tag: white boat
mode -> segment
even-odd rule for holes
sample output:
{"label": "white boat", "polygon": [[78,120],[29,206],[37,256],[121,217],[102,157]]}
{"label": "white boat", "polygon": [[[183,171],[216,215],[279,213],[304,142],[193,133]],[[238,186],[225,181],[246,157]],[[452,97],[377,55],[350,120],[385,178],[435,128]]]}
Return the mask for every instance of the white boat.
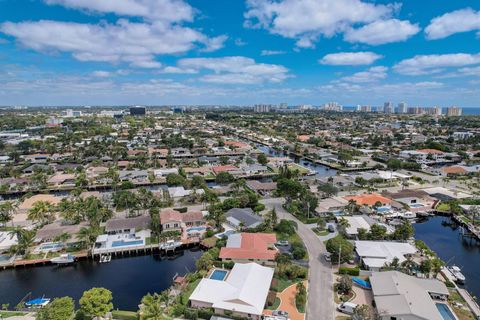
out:
{"label": "white boat", "polygon": [[98,262],[102,263],[106,263],[110,262],[112,257],[111,256],[110,254],[104,254],[106,255],[101,255],[100,257],[100,261]]}
{"label": "white boat", "polygon": [[55,264],[59,264],[60,265],[65,264],[69,264],[74,262],[76,257],[70,254],[62,254],[58,257],[52,258],[50,261]]}
{"label": "white boat", "polygon": [[461,270],[458,266],[454,265],[446,268],[452,273],[452,274],[455,278],[457,282],[461,283],[465,283],[466,278],[465,277],[461,272]]}
{"label": "white boat", "polygon": [[176,248],[181,246],[182,244],[182,242],[173,240],[168,240],[168,241],[161,243],[160,242],[159,248],[162,250],[172,250]]}
{"label": "white boat", "polygon": [[416,218],[417,216],[416,214],[409,211],[405,212],[402,215],[403,218],[408,220],[412,220]]}

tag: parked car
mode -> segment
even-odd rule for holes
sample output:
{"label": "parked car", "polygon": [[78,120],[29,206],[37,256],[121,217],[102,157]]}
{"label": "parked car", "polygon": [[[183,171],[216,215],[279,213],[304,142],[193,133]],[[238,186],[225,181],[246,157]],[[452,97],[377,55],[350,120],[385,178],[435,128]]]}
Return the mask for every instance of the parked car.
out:
{"label": "parked car", "polygon": [[331,261],[331,254],[327,252],[326,254],[325,252],[323,256],[326,261],[329,262]]}
{"label": "parked car", "polygon": [[280,316],[287,317],[288,319],[289,313],[287,311],[279,310],[274,310],[272,313],[273,316]]}
{"label": "parked car", "polygon": [[276,244],[280,246],[288,246],[289,244],[290,243],[286,240],[279,240]]}
{"label": "parked car", "polygon": [[337,306],[337,310],[343,313],[352,315],[357,307],[359,305],[349,302],[344,302]]}
{"label": "parked car", "polygon": [[327,226],[329,227],[327,228],[330,233],[331,233],[335,232],[335,228],[334,225],[331,224]]}

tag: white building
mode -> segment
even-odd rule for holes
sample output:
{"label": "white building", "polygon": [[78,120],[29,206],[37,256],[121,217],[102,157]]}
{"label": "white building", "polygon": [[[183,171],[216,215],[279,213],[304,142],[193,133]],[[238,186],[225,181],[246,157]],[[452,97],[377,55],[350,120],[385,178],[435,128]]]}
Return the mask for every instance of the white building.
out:
{"label": "white building", "polygon": [[264,267],[254,263],[246,264],[235,264],[232,270],[225,276],[223,280],[217,280],[210,277],[202,279],[189,298],[191,306],[195,308],[214,308],[216,314],[223,314],[227,311],[231,312],[235,315],[257,320],[261,319],[271,284],[274,272],[274,268]]}
{"label": "white building", "polygon": [[415,247],[408,243],[381,241],[355,241],[355,249],[365,269],[372,271],[378,271],[387,264],[390,264],[394,258],[398,258],[399,264],[408,259],[407,256],[415,254],[418,251]]}

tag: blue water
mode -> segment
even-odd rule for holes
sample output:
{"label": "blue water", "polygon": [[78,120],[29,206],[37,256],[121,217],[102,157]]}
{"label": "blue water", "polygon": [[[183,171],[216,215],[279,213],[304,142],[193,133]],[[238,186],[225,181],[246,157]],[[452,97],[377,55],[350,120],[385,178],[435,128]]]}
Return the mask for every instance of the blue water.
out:
{"label": "blue water", "polygon": [[460,228],[452,226],[442,225],[442,221],[450,222],[450,218],[438,217],[433,217],[423,222],[418,222],[413,225],[415,230],[415,238],[424,241],[433,251],[437,253],[439,257],[450,265],[454,264],[460,267],[466,278],[465,288],[475,296],[480,298],[480,274],[479,270],[480,262],[480,244],[474,240],[461,237]]}
{"label": "blue water", "polygon": [[456,320],[455,316],[452,313],[448,306],[442,303],[436,303],[436,306],[437,308],[444,320]]}
{"label": "blue water", "polygon": [[144,244],[143,240],[138,240],[126,241],[122,240],[120,241],[116,241],[112,242],[112,247],[132,246],[135,245],[142,245]]}
{"label": "blue water", "polygon": [[81,260],[68,267],[61,267],[52,265],[32,267],[20,267],[0,271],[0,304],[9,303],[11,307],[15,306],[27,293],[31,292],[32,298],[41,297],[50,298],[71,296],[77,303],[84,291],[96,287],[104,287],[112,291],[114,308],[136,311],[142,297],[147,293],[160,292],[171,286],[173,282],[173,277],[177,274],[182,275],[195,271],[195,262],[201,255],[203,251],[194,251],[187,250],[179,252],[177,256],[165,256],[155,255],[135,256],[112,259],[110,263],[100,263],[90,260]]}
{"label": "blue water", "polygon": [[197,231],[202,231],[206,229],[206,227],[192,227],[185,230],[188,232]]}
{"label": "blue water", "polygon": [[222,281],[224,280],[227,274],[227,271],[223,270],[215,269],[210,276],[210,279]]}

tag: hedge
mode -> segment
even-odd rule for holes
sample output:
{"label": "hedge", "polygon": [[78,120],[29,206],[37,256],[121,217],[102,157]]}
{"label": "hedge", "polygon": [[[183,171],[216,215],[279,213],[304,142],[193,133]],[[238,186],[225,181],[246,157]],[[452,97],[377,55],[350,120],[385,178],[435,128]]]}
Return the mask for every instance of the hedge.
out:
{"label": "hedge", "polygon": [[344,267],[340,267],[339,270],[339,274],[347,274],[351,276],[359,276],[360,272],[360,269],[358,268],[352,268]]}

